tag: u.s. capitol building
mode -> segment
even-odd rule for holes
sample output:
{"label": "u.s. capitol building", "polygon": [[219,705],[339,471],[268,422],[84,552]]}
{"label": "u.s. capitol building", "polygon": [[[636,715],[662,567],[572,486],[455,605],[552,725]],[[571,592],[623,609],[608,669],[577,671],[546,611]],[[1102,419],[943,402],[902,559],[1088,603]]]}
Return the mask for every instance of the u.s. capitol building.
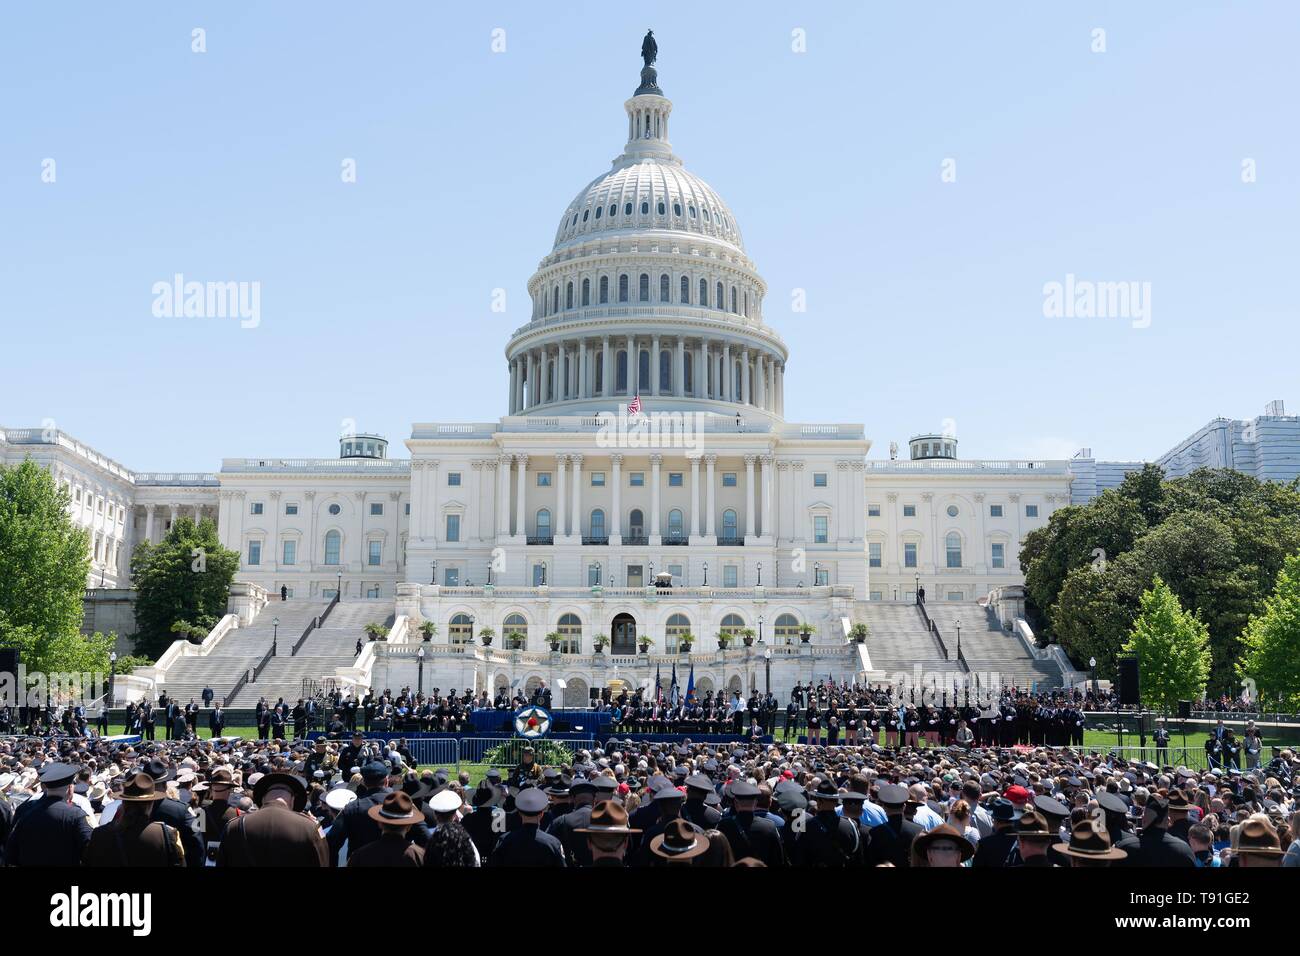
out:
{"label": "u.s. capitol building", "polygon": [[[339,592],[342,600],[293,655],[282,650],[232,702],[298,695],[304,678],[375,687],[474,688],[564,683],[557,701],[575,705],[616,682],[643,683],[657,667],[694,665],[697,689],[766,690],[815,679],[887,679],[901,669],[998,673],[1019,684],[1074,679],[1060,653],[1036,651],[1016,626],[1019,542],[1060,507],[1092,498],[1140,462],[1096,462],[1087,451],[1068,461],[983,461],[958,458],[956,436],[938,431],[912,437],[905,456],[868,457],[872,444],[859,423],[789,423],[783,418],[788,347],[764,314],[766,286],[744,245],[736,216],[713,188],[687,170],[669,143],[671,104],[650,66],[625,107],[627,144],[610,169],[586,185],[561,213],[553,246],[529,281],[532,315],[506,342],[505,416],[494,422],[416,423],[406,444],[410,460],[390,458],[384,438],[348,433],[329,459],[227,458],[216,475],[137,474],[54,428],[0,429],[0,462],[36,458],[70,489],[74,517],[91,532],[92,588],[129,595],[129,555],[136,542],[159,539],[179,517],[213,519],[223,543],[243,556],[230,614],[202,646],[179,645],[127,686],[140,694],[164,687],[181,698],[207,683],[220,695],[262,659],[273,632],[286,648]],[[1283,465],[1266,469],[1255,444],[1248,460],[1271,477],[1295,476],[1300,423],[1277,404],[1262,430],[1278,441]],[[369,621],[389,622],[389,637],[355,654],[355,640]],[[1195,436],[1172,453],[1179,462],[1203,458]],[[1229,452],[1261,431],[1227,428]],[[917,586],[925,587],[934,627],[914,608]],[[866,643],[848,643],[845,626],[867,623]],[[954,642],[958,623],[966,630],[960,660]]]}

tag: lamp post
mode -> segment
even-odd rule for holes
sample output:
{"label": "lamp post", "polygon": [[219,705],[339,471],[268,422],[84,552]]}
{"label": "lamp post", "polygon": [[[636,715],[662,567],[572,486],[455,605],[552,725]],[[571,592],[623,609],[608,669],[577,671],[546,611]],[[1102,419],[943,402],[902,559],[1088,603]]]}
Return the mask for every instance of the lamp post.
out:
{"label": "lamp post", "polygon": [[766,694],[771,695],[771,671],[772,649],[769,647],[764,649],[764,654],[766,677]]}
{"label": "lamp post", "polygon": [[490,559],[487,566],[487,586],[491,587],[492,583],[492,562]]}
{"label": "lamp post", "polygon": [[108,700],[106,706],[111,708],[114,701],[115,667],[117,658],[117,654],[115,650],[109,654],[110,666],[110,676],[108,692]]}
{"label": "lamp post", "polygon": [[279,620],[277,616],[272,622],[273,626],[273,640],[271,650],[271,656],[273,657],[277,656],[278,630]]}
{"label": "lamp post", "polygon": [[706,560],[703,564],[703,572],[704,576],[703,581],[703,586],[707,586],[708,563]]}
{"label": "lamp post", "polygon": [[341,570],[337,572],[336,597],[341,601],[342,592],[341,579]]}
{"label": "lamp post", "polygon": [[814,562],[814,587],[821,585],[820,574],[821,567],[820,562]]}
{"label": "lamp post", "polygon": [[469,615],[469,625],[470,629],[469,634],[469,644],[473,645],[474,637],[474,630],[475,618],[473,615]]}
{"label": "lamp post", "polygon": [[436,559],[431,562],[431,585],[436,585],[437,583],[436,577],[437,563]]}
{"label": "lamp post", "polygon": [[425,649],[423,645],[420,645],[417,650],[418,674],[418,693],[422,695],[423,691],[423,667],[425,655]]}
{"label": "lamp post", "polygon": [[655,584],[655,578],[654,565],[653,561],[648,563],[649,573],[649,584],[652,588]]}
{"label": "lamp post", "polygon": [[955,624],[957,639],[957,655],[959,661],[961,658],[961,623],[959,619]]}
{"label": "lamp post", "polygon": [[602,566],[600,562],[596,562],[594,566],[595,568],[595,586],[599,587],[601,583],[601,576]]}
{"label": "lamp post", "polygon": [[762,563],[760,560],[757,564],[757,586],[761,586],[762,584],[761,576],[762,572]]}
{"label": "lamp post", "polygon": [[761,646],[765,643],[763,633],[764,616],[760,614],[757,619],[758,627],[758,642]]}
{"label": "lamp post", "polygon": [[919,573],[915,574],[914,591],[914,600],[919,606],[920,602],[919,592],[920,588],[919,581]]}
{"label": "lamp post", "polygon": [[1097,692],[1097,685],[1095,675],[1095,669],[1097,662],[1095,657],[1090,657],[1089,661],[1090,671],[1090,681],[1092,689],[1094,696]]}

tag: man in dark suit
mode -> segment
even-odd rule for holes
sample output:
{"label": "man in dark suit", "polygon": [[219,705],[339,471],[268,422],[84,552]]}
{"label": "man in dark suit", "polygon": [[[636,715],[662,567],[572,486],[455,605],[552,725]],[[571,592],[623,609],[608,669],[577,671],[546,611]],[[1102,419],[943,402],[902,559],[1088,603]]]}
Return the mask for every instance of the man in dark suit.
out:
{"label": "man in dark suit", "polygon": [[870,832],[870,843],[867,849],[867,865],[873,867],[889,861],[896,867],[909,867],[912,841],[924,831],[922,827],[905,818],[904,812],[908,797],[908,790],[900,785],[887,783],[879,786],[876,801],[885,811],[887,816],[886,823],[872,828]]}
{"label": "man in dark suit", "polygon": [[384,798],[393,791],[386,785],[390,770],[390,765],[381,761],[373,761],[362,766],[363,787],[358,791],[358,798],[350,803],[340,814],[329,830],[328,843],[330,865],[337,867],[339,851],[345,840],[348,844],[349,856],[365,845],[380,837],[379,825],[367,815],[370,807],[382,805]]}
{"label": "man in dark suit", "polygon": [[1143,818],[1143,828],[1138,840],[1137,853],[1130,853],[1127,865],[1139,867],[1196,867],[1196,860],[1189,844],[1169,833],[1169,799],[1156,793],[1148,799]]}
{"label": "man in dark suit", "polygon": [[39,776],[42,789],[41,795],[30,799],[18,807],[4,850],[4,862],[9,866],[75,867],[80,865],[84,851],[92,836],[91,822],[82,809],[70,802],[78,767],[61,763],[47,763],[41,769]]}
{"label": "man in dark suit", "polygon": [[759,788],[742,779],[729,784],[728,793],[732,801],[732,812],[722,818],[717,827],[730,844],[735,860],[751,857],[761,860],[769,867],[781,867],[786,863],[779,830],[770,819],[756,816],[757,801],[760,794]]}
{"label": "man in dark suit", "polygon": [[211,707],[215,695],[211,687],[206,685],[202,692],[201,697],[204,708]]}
{"label": "man in dark suit", "polygon": [[219,737],[223,735],[226,718],[224,708],[219,704],[211,712],[209,718],[209,727],[213,738]]}
{"label": "man in dark suit", "polygon": [[499,805],[501,798],[501,789],[487,780],[483,780],[476,789],[471,799],[474,810],[461,821],[478,851],[481,859],[484,863],[489,859],[499,840],[505,831],[505,812]]}
{"label": "man in dark suit", "polygon": [[[570,785],[569,794],[573,801],[574,809],[554,819],[547,831],[559,840],[564,848],[568,865],[591,866],[590,852],[585,837],[577,835],[576,830],[589,826],[597,789],[593,781],[578,778]],[[613,784],[612,778],[603,778]]]}
{"label": "man in dark suit", "polygon": [[542,817],[550,806],[549,798],[543,791],[535,787],[529,787],[520,791],[516,799],[516,807],[520,821],[519,827],[501,838],[488,861],[489,866],[521,867],[565,867],[564,850],[559,840],[539,828]]}
{"label": "man in dark suit", "polygon": [[270,867],[281,866],[323,868],[330,864],[326,843],[315,820],[304,812],[307,800],[307,786],[301,779],[288,773],[272,772],[260,778],[254,789],[254,799],[260,809],[240,816],[228,824],[216,860],[218,866],[241,867],[253,866]]}

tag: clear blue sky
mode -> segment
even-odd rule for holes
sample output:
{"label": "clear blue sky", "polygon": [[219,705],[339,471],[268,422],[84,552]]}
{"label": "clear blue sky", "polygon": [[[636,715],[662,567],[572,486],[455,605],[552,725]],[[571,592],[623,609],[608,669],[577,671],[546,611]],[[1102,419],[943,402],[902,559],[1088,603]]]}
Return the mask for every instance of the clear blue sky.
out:
{"label": "clear blue sky", "polygon": [[[791,421],[863,421],[875,450],[954,418],[966,457],[1061,455],[1087,444],[1102,458],[1154,457],[1214,416],[1252,417],[1273,397],[1300,411],[1296,289],[1300,183],[1300,3],[971,3],[709,4],[625,4],[265,3],[8,4],[0,14],[0,423],[37,426],[46,418],[136,470],[215,470],[224,455],[334,456],[341,419],[388,434],[400,456],[412,421],[495,420],[506,408],[505,340],[530,314],[525,288],[569,200],[621,150],[644,29],[655,28],[676,151],[729,202],[770,291],[765,314],[790,345],[785,408]],[[179,272],[193,279],[261,282],[261,326],[242,330],[236,320],[154,318],[151,286]],[[1135,330],[1126,319],[1044,318],[1042,285],[1066,277],[1151,282],[1151,327]],[[490,311],[493,288],[508,290],[508,313]],[[808,312],[790,311],[791,289],[806,289]],[[358,183],[341,183],[341,162],[356,158]],[[192,28],[206,29],[207,53],[191,53]],[[1256,160],[1258,182],[1241,183],[1242,159]],[[491,53],[491,30],[506,29],[506,53]],[[806,30],[807,53],[791,52],[793,29]],[[43,159],[55,159],[57,182],[41,183]],[[957,182],[941,182],[941,163],[956,159]],[[1106,53],[1091,52],[1095,27],[1106,30]]]}

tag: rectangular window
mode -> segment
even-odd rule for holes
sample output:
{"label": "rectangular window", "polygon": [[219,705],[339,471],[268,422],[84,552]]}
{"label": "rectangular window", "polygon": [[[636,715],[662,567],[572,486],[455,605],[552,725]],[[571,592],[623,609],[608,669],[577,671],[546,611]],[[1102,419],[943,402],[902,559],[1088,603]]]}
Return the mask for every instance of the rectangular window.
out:
{"label": "rectangular window", "polygon": [[323,588],[321,593],[322,599],[331,600],[338,594],[337,588]]}
{"label": "rectangular window", "polygon": [[878,542],[871,542],[869,545],[869,567],[876,568],[882,567],[882,545]]}
{"label": "rectangular window", "polygon": [[296,540],[284,540],[282,546],[282,564],[287,565],[292,565],[296,564]]}
{"label": "rectangular window", "polygon": [[546,565],[542,563],[533,564],[532,572],[533,586],[538,587],[543,586],[547,584],[546,573]]}
{"label": "rectangular window", "polygon": [[669,479],[669,487],[683,487],[683,473],[669,473],[668,477]]}
{"label": "rectangular window", "polygon": [[461,486],[461,472],[448,472],[447,481],[448,486]]}
{"label": "rectangular window", "polygon": [[947,601],[964,601],[964,593],[960,591],[949,591],[947,594]]}
{"label": "rectangular window", "polygon": [[379,598],[381,595],[381,591],[380,586],[376,586],[370,587],[367,591],[367,596],[370,598]]}
{"label": "rectangular window", "polygon": [[814,515],[814,543],[828,543],[828,517],[825,515]]}
{"label": "rectangular window", "polygon": [[1038,517],[1039,512],[1037,504],[1026,505],[1026,517],[1033,518]]}
{"label": "rectangular window", "polygon": [[881,513],[880,505],[876,504],[869,504],[868,509],[868,517],[880,517]]}
{"label": "rectangular window", "polygon": [[380,566],[382,559],[382,541],[373,540],[368,542],[368,564],[371,566]]}
{"label": "rectangular window", "polygon": [[874,601],[883,601],[883,592],[879,591],[871,591],[870,594],[869,600]]}
{"label": "rectangular window", "polygon": [[629,472],[629,486],[634,487],[640,487],[644,486],[644,472]]}
{"label": "rectangular window", "polygon": [[670,564],[667,569],[672,577],[672,583],[676,586],[681,586],[683,582],[683,566],[680,564]]}
{"label": "rectangular window", "polygon": [[903,517],[915,517],[916,513],[915,505],[903,505]]}
{"label": "rectangular window", "polygon": [[404,504],[404,514],[409,517],[410,514],[410,502]]}
{"label": "rectangular window", "polygon": [[456,514],[446,515],[446,533],[445,540],[448,542],[459,542],[460,515]]}
{"label": "rectangular window", "polygon": [[993,543],[991,559],[993,568],[1001,569],[1005,567],[1005,545],[1002,543]]}
{"label": "rectangular window", "polygon": [[262,544],[260,541],[249,541],[248,564],[252,566],[260,565],[261,550]]}
{"label": "rectangular window", "polygon": [[455,587],[459,586],[459,567],[447,567],[444,571],[444,585],[450,587]]}
{"label": "rectangular window", "polygon": [[814,586],[829,586],[829,569],[815,569],[815,573]]}
{"label": "rectangular window", "polygon": [[547,472],[538,472],[536,478],[536,483],[538,487],[551,487],[551,473]]}
{"label": "rectangular window", "polygon": [[253,502],[251,505],[251,515],[262,515],[264,512],[264,502]]}
{"label": "rectangular window", "polygon": [[723,587],[730,588],[734,588],[738,587],[738,566],[733,564],[724,565],[723,572]]}
{"label": "rectangular window", "polygon": [[737,473],[733,472],[724,472],[722,475],[722,487],[737,487]]}
{"label": "rectangular window", "polygon": [[588,586],[594,587],[601,584],[601,573],[599,565],[594,563],[589,565],[587,570]]}
{"label": "rectangular window", "polygon": [[813,478],[814,487],[818,487],[823,488],[827,487],[828,479],[827,473],[814,473]]}
{"label": "rectangular window", "polygon": [[627,571],[626,586],[630,588],[641,587],[644,585],[644,576],[643,565],[627,565]]}
{"label": "rectangular window", "polygon": [[286,587],[285,590],[286,597],[290,599],[294,597],[294,587]]}
{"label": "rectangular window", "polygon": [[904,543],[904,567],[909,568],[917,568],[917,549],[918,547],[916,543]]}
{"label": "rectangular window", "polygon": [[384,513],[384,507],[383,503],[373,502],[370,505],[370,510],[369,512],[371,516],[382,516]]}
{"label": "rectangular window", "polygon": [[296,516],[299,512],[299,505],[295,503],[286,504],[285,511],[286,516]]}
{"label": "rectangular window", "polygon": [[1000,504],[990,505],[990,517],[1000,518],[1003,517],[1003,506]]}
{"label": "rectangular window", "polygon": [[590,484],[594,487],[605,487],[605,472],[592,472],[590,476]]}

